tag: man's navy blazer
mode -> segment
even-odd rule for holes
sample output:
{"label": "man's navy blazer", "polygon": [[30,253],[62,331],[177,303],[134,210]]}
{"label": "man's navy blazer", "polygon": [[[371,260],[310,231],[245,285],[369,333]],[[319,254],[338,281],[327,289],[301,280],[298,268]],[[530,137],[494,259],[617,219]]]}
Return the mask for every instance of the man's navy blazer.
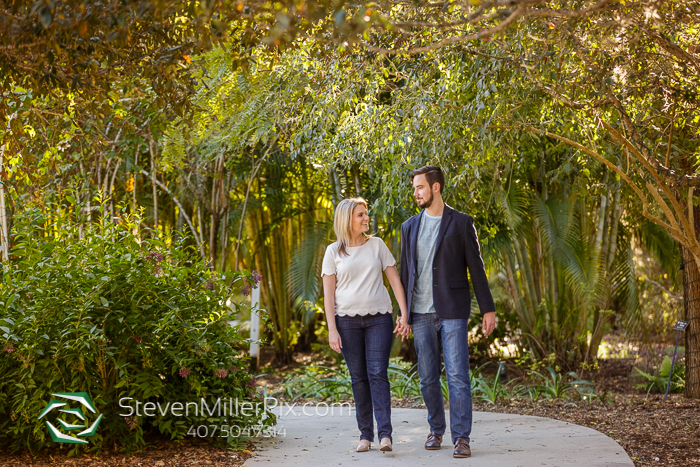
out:
{"label": "man's navy blazer", "polygon": [[[433,303],[438,316],[447,319],[463,318],[468,320],[471,310],[471,297],[469,283],[470,275],[480,311],[484,313],[495,311],[495,307],[489,287],[475,227],[471,216],[455,210],[445,205],[437,237],[433,266]],[[417,244],[419,228],[424,210],[405,221],[401,229],[401,253],[400,276],[406,294],[408,309],[411,310],[413,293],[417,279]],[[413,321],[411,312],[409,321]]]}

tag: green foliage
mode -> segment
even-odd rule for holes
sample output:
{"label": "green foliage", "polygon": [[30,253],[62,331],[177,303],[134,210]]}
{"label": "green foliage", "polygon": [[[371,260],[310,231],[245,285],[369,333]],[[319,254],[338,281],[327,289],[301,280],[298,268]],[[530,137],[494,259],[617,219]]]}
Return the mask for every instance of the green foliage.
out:
{"label": "green foliage", "polygon": [[[5,450],[36,449],[53,445],[43,420],[36,419],[54,392],[88,392],[103,419],[96,434],[84,449],[98,452],[107,445],[130,452],[146,444],[148,434],[159,433],[173,439],[182,439],[192,425],[206,424],[247,426],[259,423],[266,414],[214,416],[201,413],[178,417],[157,412],[155,417],[120,416],[129,410],[119,406],[119,399],[129,397],[141,402],[180,403],[205,401],[212,408],[218,398],[254,403],[261,402],[247,370],[244,337],[227,323],[232,310],[225,304],[233,286],[238,288],[252,280],[250,275],[237,273],[218,276],[203,264],[196,253],[177,244],[169,246],[159,240],[141,241],[137,235],[138,219],[121,218],[114,224],[101,215],[98,222],[83,226],[84,238],[76,238],[80,227],[69,220],[62,206],[54,206],[55,216],[47,217],[41,211],[26,209],[17,223],[11,264],[7,267],[0,288],[0,374],[0,444]],[[70,445],[72,455],[84,451],[79,445]],[[234,438],[225,438],[230,445],[241,441]],[[275,416],[267,416],[263,423],[272,423]]]}
{"label": "green foliage", "polygon": [[[495,404],[513,399],[528,398],[533,401],[578,398],[591,403],[595,401],[612,403],[613,399],[607,391],[599,396],[592,382],[580,379],[573,371],[563,375],[548,365],[545,373],[531,371],[531,379],[524,383],[503,384],[500,377],[501,366],[495,376],[487,376],[482,373],[488,362],[470,371],[470,380],[473,399]],[[346,365],[340,364],[338,369],[328,366],[314,365],[296,370],[285,378],[282,384],[286,396],[291,400],[303,399],[341,401],[352,399],[352,390],[350,378]],[[421,402],[420,380],[416,366],[404,361],[399,357],[390,359],[388,373],[392,398],[413,401],[417,404]],[[447,380],[443,371],[440,382],[445,402],[449,400]]]}
{"label": "green foliage", "polygon": [[388,369],[388,374],[390,382],[391,395],[398,399],[416,399],[421,397],[419,378],[417,372],[417,365],[412,365],[408,362],[404,362],[401,357],[395,357],[390,359],[390,363]]}
{"label": "green foliage", "polygon": [[479,399],[494,404],[498,403],[499,400],[503,401],[509,399],[512,395],[509,391],[506,385],[502,384],[500,377],[501,371],[501,367],[499,366],[496,375],[491,379],[485,377],[481,374],[481,370],[487,365],[485,364],[471,372],[472,386],[472,393],[474,398]]}
{"label": "green foliage", "polygon": [[[672,361],[670,357],[665,356],[660,367],[656,370],[655,374],[645,372],[635,366],[633,376],[642,380],[636,387],[647,391],[647,394],[652,391],[659,392],[665,392],[669,380],[669,376],[671,372]],[[685,388],[685,366],[684,362],[676,362],[673,366],[673,375],[671,378],[671,385],[669,391],[673,393],[682,393]]]}
{"label": "green foliage", "polygon": [[530,374],[540,380],[537,384],[539,387],[541,396],[547,399],[562,399],[569,398],[570,395],[575,394],[580,397],[591,393],[595,394],[593,383],[589,381],[580,379],[578,375],[574,372],[567,373],[568,378],[556,371],[551,366],[547,366],[545,374],[534,371]]}
{"label": "green foliage", "polygon": [[[664,216],[653,202],[642,210],[623,182],[586,154],[539,131],[545,128],[584,145],[620,168],[640,163],[600,125],[619,122],[647,160],[656,160],[673,189],[682,186],[673,172],[694,179],[697,153],[697,1],[663,2],[648,8],[645,2],[611,2],[602,9],[548,2],[547,8],[587,8],[554,21],[534,14],[546,1],[524,2],[516,20],[493,41],[438,47],[499,24],[513,5],[489,4],[473,11],[456,4],[448,8],[420,2],[397,9],[394,2],[336,7],[324,0],[298,8],[293,2],[199,3],[154,0],[91,4],[70,0],[53,5],[13,3],[0,28],[0,68],[8,71],[0,107],[0,141],[6,146],[8,216],[41,186],[39,197],[51,198],[56,186],[74,189],[79,213],[98,191],[148,210],[148,224],[168,230],[190,229],[216,269],[247,267],[264,272],[262,299],[270,311],[269,330],[279,363],[289,361],[292,347],[312,342],[321,291],[318,271],[334,205],[340,198],[360,193],[372,203],[373,228],[398,252],[398,225],[416,211],[406,174],[419,165],[435,162],[447,170],[447,202],[475,216],[500,317],[506,317],[517,354],[528,350],[542,357],[554,351],[568,368],[595,356],[602,336],[613,322],[628,329],[643,327],[632,246],[636,240],[675,272],[676,243],[657,221],[655,232],[638,221],[644,215]],[[373,49],[432,47],[430,53],[387,55],[366,52],[368,43]],[[662,180],[639,171],[624,169],[641,188]],[[299,40],[296,34],[310,31],[323,41]],[[468,14],[473,19],[457,28],[444,28]],[[188,56],[217,42],[223,44],[204,54]],[[162,182],[157,189],[142,168]],[[685,199],[685,188],[670,198]]]}
{"label": "green foliage", "polygon": [[346,365],[342,365],[337,369],[321,365],[310,365],[288,376],[283,382],[284,392],[287,397],[293,401],[299,399],[310,399],[318,401],[323,401],[328,400],[337,401],[346,400],[352,398],[352,391],[350,375]]}

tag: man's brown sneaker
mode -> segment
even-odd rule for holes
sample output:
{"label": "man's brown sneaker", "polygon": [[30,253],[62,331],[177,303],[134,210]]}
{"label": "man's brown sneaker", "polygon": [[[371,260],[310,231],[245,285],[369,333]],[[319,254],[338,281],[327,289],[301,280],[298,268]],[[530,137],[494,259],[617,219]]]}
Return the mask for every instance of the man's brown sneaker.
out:
{"label": "man's brown sneaker", "polygon": [[468,442],[463,438],[457,438],[455,444],[455,448],[453,454],[453,458],[467,458],[471,456],[471,450]]}
{"label": "man's brown sneaker", "polygon": [[438,450],[440,449],[442,440],[442,436],[431,432],[427,438],[427,439],[425,443],[425,449],[428,450]]}

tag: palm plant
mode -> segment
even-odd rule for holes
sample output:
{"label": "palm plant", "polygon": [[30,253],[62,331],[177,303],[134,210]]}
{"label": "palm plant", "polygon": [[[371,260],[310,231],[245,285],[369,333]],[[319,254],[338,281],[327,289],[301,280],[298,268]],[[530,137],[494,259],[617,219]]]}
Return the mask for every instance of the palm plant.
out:
{"label": "palm plant", "polygon": [[491,381],[481,375],[480,371],[474,379],[475,384],[472,389],[474,396],[491,404],[495,404],[500,400],[508,399],[511,394],[507,387],[501,381],[500,376],[502,367],[499,365],[497,372]]}
{"label": "palm plant", "polygon": [[592,382],[580,379],[576,373],[570,372],[567,374],[570,380],[560,373],[556,372],[551,366],[546,366],[547,373],[545,374],[533,370],[530,374],[535,376],[540,380],[539,387],[543,396],[550,399],[563,399],[568,398],[568,395],[573,392],[580,396],[594,391],[594,386]]}
{"label": "palm plant", "polygon": [[408,366],[393,358],[388,368],[388,375],[390,380],[391,394],[398,399],[421,398],[420,385],[420,380],[417,371],[417,365]]}
{"label": "palm plant", "polygon": [[637,307],[629,243],[618,223],[622,211],[619,189],[612,194],[612,206],[608,206],[609,193],[604,190],[601,196],[585,196],[575,184],[548,184],[539,192],[528,183],[512,180],[500,194],[499,204],[505,226],[488,246],[487,253],[492,256],[500,279],[496,285],[503,293],[497,293],[501,307],[515,312],[527,347],[538,359],[555,352],[562,364],[573,365],[588,357],[595,357],[605,326],[611,315],[631,313]]}
{"label": "palm plant", "polygon": [[254,264],[265,279],[261,284],[261,297],[270,317],[272,343],[279,363],[289,363],[291,356],[291,351],[300,338],[308,340],[313,334],[317,308],[316,304],[320,294],[320,267],[330,227],[330,202],[325,198],[326,178],[306,165],[302,157],[294,161],[282,152],[269,158],[254,184],[260,190],[252,196],[246,223],[251,246],[245,249],[244,260],[247,264]]}

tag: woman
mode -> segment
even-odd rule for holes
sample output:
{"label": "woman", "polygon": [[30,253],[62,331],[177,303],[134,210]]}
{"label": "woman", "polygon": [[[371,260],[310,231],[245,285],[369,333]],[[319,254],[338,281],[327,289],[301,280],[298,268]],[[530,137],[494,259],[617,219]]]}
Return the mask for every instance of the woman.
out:
{"label": "woman", "polygon": [[381,451],[392,451],[391,399],[387,372],[392,339],[392,307],[389,294],[383,282],[382,271],[386,274],[398,303],[401,312],[394,331],[407,338],[409,332],[408,317],[405,294],[395,266],[396,262],[388,248],[381,239],[368,235],[369,223],[366,200],[358,197],[341,201],[335,210],[334,227],[337,240],[326,248],[322,269],[326,314],[329,331],[329,344],[332,349],[342,353],[350,372],[360,438],[356,452],[367,452],[374,439],[373,411],[376,418]]}

